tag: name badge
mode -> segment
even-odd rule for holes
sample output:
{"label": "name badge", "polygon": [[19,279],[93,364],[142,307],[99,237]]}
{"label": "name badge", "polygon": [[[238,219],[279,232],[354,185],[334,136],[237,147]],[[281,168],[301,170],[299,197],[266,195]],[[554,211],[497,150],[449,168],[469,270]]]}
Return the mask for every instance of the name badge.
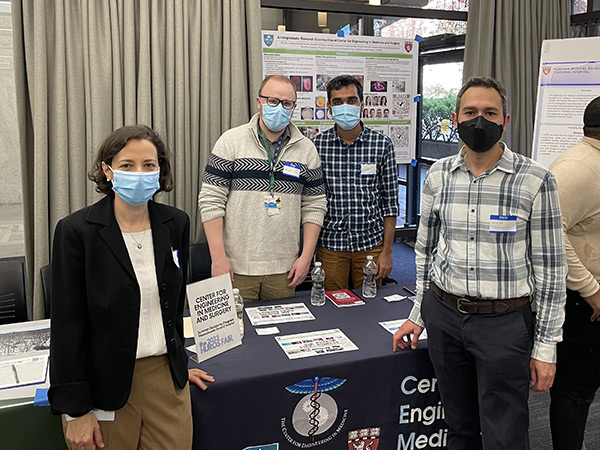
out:
{"label": "name badge", "polygon": [[180,269],[181,269],[179,261],[179,251],[175,249],[171,249],[174,263]]}
{"label": "name badge", "polygon": [[517,230],[517,216],[494,215],[490,215],[490,233],[504,233],[515,234]]}
{"label": "name badge", "polygon": [[301,169],[299,165],[297,164],[292,163],[288,162],[284,162],[283,173],[285,175],[290,176],[294,178],[299,178]]}
{"label": "name badge", "polygon": [[97,421],[111,421],[111,422],[115,420],[115,411],[109,411],[98,409],[94,409],[93,412],[96,417]]}
{"label": "name badge", "polygon": [[376,164],[361,164],[361,176],[365,176],[376,175]]}
{"label": "name badge", "polygon": [[270,216],[278,215],[280,213],[281,203],[281,198],[278,196],[273,196],[269,195],[265,197],[264,202],[264,206],[267,212],[267,215]]}

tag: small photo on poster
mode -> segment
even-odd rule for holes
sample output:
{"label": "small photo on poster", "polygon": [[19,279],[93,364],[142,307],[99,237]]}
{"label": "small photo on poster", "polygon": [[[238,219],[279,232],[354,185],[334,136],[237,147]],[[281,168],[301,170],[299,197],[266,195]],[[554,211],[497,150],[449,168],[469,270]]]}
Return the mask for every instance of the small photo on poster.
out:
{"label": "small photo on poster", "polygon": [[316,108],[315,111],[315,119],[318,120],[325,120],[326,116],[326,110],[323,108]]}
{"label": "small photo on poster", "polygon": [[371,81],[370,86],[370,91],[373,92],[387,92],[387,81]]}
{"label": "small photo on poster", "polygon": [[383,110],[383,118],[388,118],[390,117],[389,110],[390,109],[386,108],[384,109]]}
{"label": "small photo on poster", "polygon": [[375,119],[376,113],[374,108],[370,108],[369,111],[369,118],[371,119]]}
{"label": "small photo on poster", "polygon": [[314,118],[314,108],[312,107],[302,107],[301,110],[301,120],[313,120]]}
{"label": "small photo on poster", "polygon": [[312,139],[317,136],[320,132],[320,130],[318,126],[297,126],[298,129],[302,134],[310,139]]}
{"label": "small photo on poster", "polygon": [[313,90],[313,77],[311,76],[302,76],[302,91],[305,92],[312,92]]}
{"label": "small photo on poster", "polygon": [[362,118],[364,119],[369,117],[369,112],[368,108],[364,108],[362,112]]}
{"label": "small photo on poster", "polygon": [[384,95],[383,95],[380,97],[379,104],[382,108],[383,107],[387,106],[387,97]]}
{"label": "small photo on poster", "polygon": [[378,95],[374,95],[373,97],[372,95],[372,105],[375,106],[379,106],[379,97]]}
{"label": "small photo on poster", "polygon": [[295,87],[295,90],[298,92],[302,91],[302,78],[301,76],[297,76],[293,75],[291,76],[290,77],[290,82],[291,80]]}
{"label": "small photo on poster", "polygon": [[391,81],[391,91],[394,92],[405,92],[406,88],[406,83],[405,81],[393,80],[395,81]]}
{"label": "small photo on poster", "polygon": [[327,89],[327,85],[329,81],[333,78],[331,75],[317,74],[316,77],[316,90],[319,91],[325,92]]}
{"label": "small photo on poster", "polygon": [[364,103],[365,107],[373,105],[372,104],[372,100],[371,96],[367,95],[365,96],[364,97]]}
{"label": "small photo on poster", "polygon": [[315,99],[315,106],[318,108],[324,108],[326,104],[326,98],[323,96],[317,96]]}
{"label": "small photo on poster", "polygon": [[351,75],[357,80],[358,80],[362,87],[363,85],[364,87],[364,76],[362,75]]}

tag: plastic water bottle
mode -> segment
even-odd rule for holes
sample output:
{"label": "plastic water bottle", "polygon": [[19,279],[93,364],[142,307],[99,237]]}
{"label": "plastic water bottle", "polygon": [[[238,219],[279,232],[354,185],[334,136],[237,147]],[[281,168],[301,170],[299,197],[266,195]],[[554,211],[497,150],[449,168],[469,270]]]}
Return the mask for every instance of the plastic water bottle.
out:
{"label": "plastic water bottle", "polygon": [[239,327],[240,333],[240,337],[243,338],[244,334],[244,324],[243,320],[244,306],[244,301],[239,292],[239,288],[233,288],[233,292],[236,311]]}
{"label": "plastic water bottle", "polygon": [[325,291],[324,287],[325,273],[321,266],[321,262],[316,262],[313,270],[311,273],[312,282],[311,299],[311,306],[323,306],[325,303]]}
{"label": "plastic water bottle", "polygon": [[363,267],[363,271],[364,277],[363,276],[362,294],[363,298],[374,298],[377,293],[376,276],[377,270],[377,266],[374,260],[372,255],[367,256],[367,261]]}

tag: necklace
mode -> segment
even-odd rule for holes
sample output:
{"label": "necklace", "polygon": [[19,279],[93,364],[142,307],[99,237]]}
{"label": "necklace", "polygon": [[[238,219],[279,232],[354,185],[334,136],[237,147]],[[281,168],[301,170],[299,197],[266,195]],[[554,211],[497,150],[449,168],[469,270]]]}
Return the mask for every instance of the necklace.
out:
{"label": "necklace", "polygon": [[142,249],[143,247],[143,241],[145,237],[146,233],[145,231],[142,231],[142,236],[139,242],[136,238],[134,233],[129,231],[123,224],[123,223],[118,220],[117,221],[120,226],[125,232],[129,234],[136,244],[137,249]]}

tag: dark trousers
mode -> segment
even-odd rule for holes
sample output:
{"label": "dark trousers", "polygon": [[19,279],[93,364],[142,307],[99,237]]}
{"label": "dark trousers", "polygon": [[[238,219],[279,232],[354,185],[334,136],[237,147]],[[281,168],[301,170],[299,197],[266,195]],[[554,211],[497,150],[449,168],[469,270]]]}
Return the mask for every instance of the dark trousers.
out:
{"label": "dark trousers", "polygon": [[554,383],[551,389],[550,422],[554,450],[581,450],[583,442],[586,423],[590,406],[594,399],[595,393],[600,387],[600,323],[589,321],[593,310],[577,292],[568,290],[567,295],[566,314],[565,323],[563,327],[563,342],[559,343],[557,349],[557,370]]}
{"label": "dark trousers", "polygon": [[425,294],[421,310],[428,334],[428,348],[438,382],[448,430],[448,450],[529,450],[528,429],[529,420],[528,403],[530,375],[529,367],[533,338],[533,319],[530,305],[501,314],[468,315],[461,313],[441,299],[431,289]]}

